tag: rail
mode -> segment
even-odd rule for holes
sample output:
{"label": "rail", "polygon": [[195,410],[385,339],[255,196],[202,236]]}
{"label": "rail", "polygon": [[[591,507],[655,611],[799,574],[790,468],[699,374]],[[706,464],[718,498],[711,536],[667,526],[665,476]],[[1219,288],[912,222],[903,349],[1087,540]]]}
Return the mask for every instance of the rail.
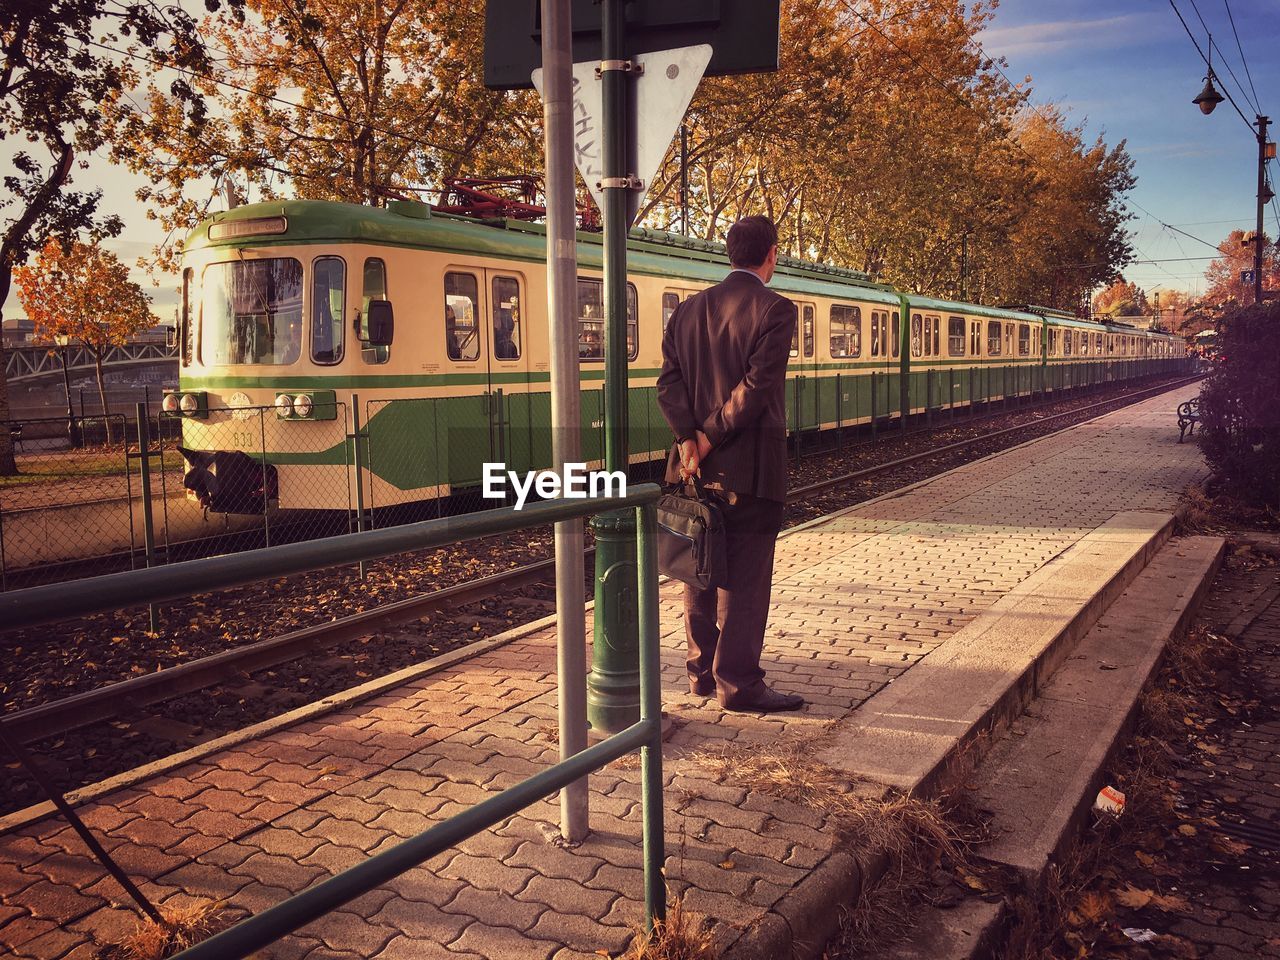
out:
{"label": "rail", "polygon": [[519,511],[507,508],[146,569],[107,575],[68,584],[53,584],[0,595],[0,621],[11,627],[32,627],[64,619],[190,596],[193,592],[235,586],[251,581],[375,559],[404,551],[442,547],[478,538],[626,508],[636,509],[641,705],[640,720],[626,729],[403,842],[236,925],[178,955],[183,960],[232,960],[245,957],[512,815],[625,754],[641,748],[644,879],[647,929],[665,916],[665,887],[661,872],[665,852],[663,840],[659,649],[655,504],[661,492],[656,484],[643,484],[619,498],[542,501]]}
{"label": "rail", "polygon": [[[547,559],[374,608],[149,673],[116,682],[0,717],[0,729],[23,743],[63,734],[90,723],[119,716],[123,704],[135,709],[198,690],[241,673],[272,667],[324,647],[364,636],[379,628],[410,621],[442,607],[471,602],[526,584],[541,582],[554,571],[554,561]],[[1102,416],[1120,404],[1132,403],[1200,379],[1197,375],[1044,417],[1039,420],[967,438],[788,490],[788,503],[800,502],[841,485],[864,480],[957,450],[998,439],[1060,419],[1087,413]],[[585,552],[588,559],[595,550],[589,546]]]}

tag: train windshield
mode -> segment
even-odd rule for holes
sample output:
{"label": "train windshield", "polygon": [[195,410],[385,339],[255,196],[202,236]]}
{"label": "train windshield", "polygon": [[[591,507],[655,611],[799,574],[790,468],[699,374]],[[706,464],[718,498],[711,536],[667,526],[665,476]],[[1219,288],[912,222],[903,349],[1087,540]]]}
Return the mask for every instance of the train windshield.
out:
{"label": "train windshield", "polygon": [[211,264],[204,272],[202,289],[201,360],[204,365],[245,364],[283,365],[296,362],[300,357],[302,338],[302,296],[303,270],[300,262],[290,257]]}

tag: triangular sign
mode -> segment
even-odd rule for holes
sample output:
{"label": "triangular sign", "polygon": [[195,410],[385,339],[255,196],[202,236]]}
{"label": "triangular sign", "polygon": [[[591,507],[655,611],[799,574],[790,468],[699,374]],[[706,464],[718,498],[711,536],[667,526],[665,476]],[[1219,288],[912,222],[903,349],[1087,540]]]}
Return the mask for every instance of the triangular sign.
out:
{"label": "triangular sign", "polygon": [[[708,43],[670,50],[639,54],[632,59],[644,69],[634,81],[635,142],[629,152],[631,169],[625,172],[640,178],[643,189],[628,191],[628,226],[632,223],[694,94],[712,54],[712,48]],[[603,209],[604,192],[598,184],[603,175],[602,82],[596,75],[597,61],[573,64],[573,113],[575,129],[575,163],[599,207]],[[539,94],[543,93],[542,68],[532,72],[532,81]]]}

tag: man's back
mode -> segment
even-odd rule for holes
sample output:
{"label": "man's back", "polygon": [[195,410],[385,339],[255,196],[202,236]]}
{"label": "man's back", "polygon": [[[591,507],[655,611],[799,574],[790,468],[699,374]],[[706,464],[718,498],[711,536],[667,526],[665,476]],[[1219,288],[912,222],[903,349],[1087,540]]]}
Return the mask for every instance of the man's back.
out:
{"label": "man's back", "polygon": [[[697,429],[707,434],[713,450],[701,465],[703,479],[733,491],[778,501],[785,499],[786,471],[785,371],[797,310],[789,300],[769,290],[755,273],[736,269],[722,282],[682,303],[671,317],[663,340],[664,366],[658,381],[658,398],[664,414],[678,437],[691,437]],[[674,457],[668,469],[668,481],[677,479],[678,459]]]}

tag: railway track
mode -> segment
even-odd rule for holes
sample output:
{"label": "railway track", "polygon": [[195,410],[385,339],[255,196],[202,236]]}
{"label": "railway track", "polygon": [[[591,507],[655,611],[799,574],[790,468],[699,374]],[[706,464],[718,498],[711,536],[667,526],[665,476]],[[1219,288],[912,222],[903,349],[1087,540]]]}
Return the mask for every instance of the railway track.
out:
{"label": "railway track", "polygon": [[[552,610],[552,598],[536,596],[538,589],[554,576],[554,560],[546,559],[388,604],[110,684],[9,714],[0,721],[8,735],[27,744],[46,742],[95,724],[128,727],[120,718],[144,714],[147,708],[213,688],[223,688],[221,700],[240,700],[260,694],[264,685],[253,676],[305,658],[324,658],[334,647],[447,610],[464,609],[497,596],[526,609],[528,622]],[[1198,379],[1193,377],[1161,384],[942,445],[793,488],[788,499],[788,523],[793,524],[895,489],[1020,442],[1022,435],[1046,436]],[[184,732],[193,744],[216,736],[205,726],[172,722],[149,723],[152,735],[180,746]],[[831,503],[832,496],[843,487],[879,478],[892,479],[886,489],[862,489],[847,502]],[[468,649],[492,646],[482,639],[449,647],[449,662],[466,658]],[[592,548],[588,548],[585,576],[589,576]],[[1064,419],[1066,424],[1044,429]]]}

